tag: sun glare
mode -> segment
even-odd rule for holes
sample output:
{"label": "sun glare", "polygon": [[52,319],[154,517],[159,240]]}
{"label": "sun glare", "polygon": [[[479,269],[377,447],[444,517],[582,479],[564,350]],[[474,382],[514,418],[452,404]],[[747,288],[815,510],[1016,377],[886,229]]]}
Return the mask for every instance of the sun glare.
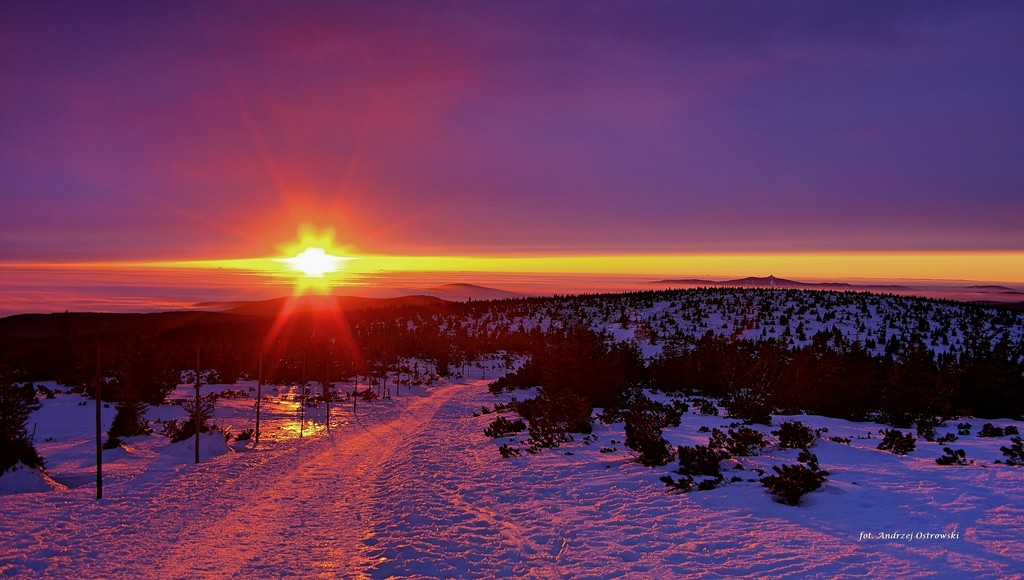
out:
{"label": "sun glare", "polygon": [[322,277],[328,273],[337,271],[344,260],[344,258],[328,254],[324,249],[316,247],[309,247],[293,258],[283,260],[291,266],[293,270],[300,271],[310,277]]}
{"label": "sun glare", "polygon": [[295,277],[294,295],[299,296],[309,293],[329,294],[337,285],[344,284],[347,277],[348,262],[354,259],[346,249],[335,244],[333,239],[334,233],[332,229],[319,230],[307,225],[303,225],[295,242],[281,245],[278,249],[284,257],[273,259],[286,274]]}

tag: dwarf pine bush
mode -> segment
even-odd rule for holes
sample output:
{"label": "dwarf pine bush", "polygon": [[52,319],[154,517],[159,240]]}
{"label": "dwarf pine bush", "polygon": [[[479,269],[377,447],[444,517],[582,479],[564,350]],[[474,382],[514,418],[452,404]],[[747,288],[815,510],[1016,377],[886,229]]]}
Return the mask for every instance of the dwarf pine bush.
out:
{"label": "dwarf pine bush", "polygon": [[728,456],[725,452],[701,445],[695,446],[679,446],[677,450],[680,468],[679,473],[687,475],[721,476],[720,462]]}
{"label": "dwarf pine bush", "polygon": [[679,407],[653,401],[641,392],[637,390],[628,397],[626,408],[620,412],[625,422],[626,447],[633,451],[638,462],[649,467],[665,465],[673,458],[674,452],[669,443],[663,436],[663,428],[671,426],[679,426],[682,412]]}
{"label": "dwarf pine bush", "polygon": [[1004,428],[996,427],[991,423],[985,423],[982,428],[977,437],[1001,437],[1015,435],[1019,434],[1018,427],[1011,425]]}
{"label": "dwarf pine bush", "polygon": [[963,449],[954,450],[949,447],[944,447],[944,455],[936,459],[936,464],[945,466],[954,465],[967,465],[971,462],[966,459],[966,455]]}
{"label": "dwarf pine bush", "polygon": [[29,417],[41,405],[36,398],[34,386],[30,384],[18,385],[11,380],[6,368],[0,366],[0,474],[20,462],[30,467],[42,467],[45,462],[35,448],[31,437],[26,428]]}
{"label": "dwarf pine bush", "polygon": [[1000,449],[1003,455],[1007,457],[1005,463],[1008,465],[1024,465],[1024,440],[1018,436],[1011,437],[1011,447],[1003,446]]}
{"label": "dwarf pine bush", "polygon": [[906,455],[916,449],[916,438],[910,433],[905,434],[898,430],[894,429],[885,429],[878,432],[883,435],[883,440],[876,448],[880,450],[886,450],[898,455]]}
{"label": "dwarf pine bush", "polygon": [[484,434],[489,437],[496,438],[519,432],[526,430],[526,425],[524,421],[518,418],[513,421],[511,421],[504,417],[499,416],[489,424],[489,426],[484,430]]}
{"label": "dwarf pine bush", "polygon": [[801,463],[772,467],[776,474],[761,478],[762,485],[775,496],[777,501],[795,506],[799,504],[802,496],[818,489],[825,482],[829,472],[820,469],[816,456],[805,449],[798,458]]}
{"label": "dwarf pine bush", "polygon": [[799,421],[786,421],[781,424],[779,429],[771,433],[778,438],[778,447],[784,449],[800,449],[809,447],[813,445],[817,438],[817,433],[805,424]]}
{"label": "dwarf pine bush", "polygon": [[730,429],[725,433],[718,429],[713,429],[708,446],[713,449],[726,451],[730,456],[758,456],[768,443],[760,432],[747,427],[741,427],[736,430]]}

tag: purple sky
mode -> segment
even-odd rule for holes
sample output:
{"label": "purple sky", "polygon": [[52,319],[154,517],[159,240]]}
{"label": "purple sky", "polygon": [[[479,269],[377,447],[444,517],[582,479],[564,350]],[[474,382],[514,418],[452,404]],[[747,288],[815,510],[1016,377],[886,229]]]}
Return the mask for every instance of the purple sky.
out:
{"label": "purple sky", "polygon": [[338,241],[371,252],[759,252],[833,250],[1022,250],[1024,241],[1024,2],[972,2],[128,2],[10,2],[0,23],[0,261],[230,258],[269,254],[304,222],[336,229]]}

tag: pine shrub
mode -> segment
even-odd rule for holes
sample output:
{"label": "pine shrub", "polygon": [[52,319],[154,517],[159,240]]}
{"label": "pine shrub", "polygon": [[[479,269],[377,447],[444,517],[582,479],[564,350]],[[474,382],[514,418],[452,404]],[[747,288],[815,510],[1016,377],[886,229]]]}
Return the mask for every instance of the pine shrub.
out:
{"label": "pine shrub", "polygon": [[502,437],[514,433],[518,433],[526,430],[526,425],[524,421],[518,418],[513,421],[511,421],[504,417],[500,416],[493,420],[490,424],[484,431],[485,435],[492,438]]}
{"label": "pine shrub", "polygon": [[718,416],[719,412],[718,407],[710,401],[702,398],[697,398],[693,402],[697,407],[700,414],[710,416]]}
{"label": "pine shrub", "polygon": [[20,385],[13,383],[5,369],[0,369],[0,473],[5,472],[19,462],[29,467],[43,467],[44,461],[35,448],[26,427],[29,417],[40,405],[36,397],[35,390],[32,384]]}
{"label": "pine shrub", "polygon": [[898,430],[894,429],[879,430],[879,433],[883,435],[883,440],[876,448],[880,450],[886,450],[898,455],[906,455],[916,449],[916,438],[910,433],[905,434]]}
{"label": "pine shrub", "polygon": [[936,459],[936,464],[946,466],[953,465],[966,465],[970,464],[963,449],[954,450],[949,447],[944,447],[944,455]]}
{"label": "pine shrub", "polygon": [[725,433],[718,429],[713,429],[708,446],[715,450],[723,450],[733,456],[757,456],[769,444],[761,433],[748,427],[741,427],[736,430],[730,429]]}
{"label": "pine shrub", "polygon": [[977,437],[1001,437],[1015,435],[1019,434],[1018,427],[1011,425],[1004,428],[996,427],[991,423],[986,423],[982,428]]}
{"label": "pine shrub", "polygon": [[696,475],[721,476],[720,461],[726,458],[727,454],[719,450],[714,450],[707,446],[699,445],[695,446],[679,446],[677,450],[680,468],[679,473],[686,475]]}
{"label": "pine shrub", "polygon": [[626,408],[621,411],[621,415],[625,422],[626,447],[633,451],[638,462],[649,467],[665,465],[673,458],[674,452],[669,443],[662,435],[664,427],[680,425],[682,412],[678,407],[654,401],[638,390],[628,393]]}
{"label": "pine shrub", "polygon": [[195,436],[196,432],[196,413],[199,417],[199,432],[204,433],[214,429],[211,422],[216,405],[217,396],[211,393],[200,397],[198,408],[194,398],[187,399],[181,404],[189,417],[182,419],[165,421],[161,430],[161,434],[169,438],[173,444]]}
{"label": "pine shrub", "polygon": [[1004,436],[1003,429],[996,427],[991,423],[985,423],[979,432],[977,437],[991,438]]}
{"label": "pine shrub", "polygon": [[935,441],[937,434],[936,430],[939,422],[932,418],[922,418],[917,420],[916,425],[917,436],[923,438],[927,441]]}
{"label": "pine shrub", "polygon": [[544,388],[536,398],[516,403],[516,410],[528,423],[527,430],[529,434],[528,451],[536,452],[544,448],[555,448],[566,442],[573,441],[572,433],[588,434],[592,432],[591,415],[594,407],[586,398],[567,391],[557,391],[550,393]]}
{"label": "pine shrub", "polygon": [[140,401],[128,400],[117,403],[117,411],[108,431],[108,441],[104,448],[111,449],[118,446],[121,438],[151,434],[152,430],[149,423],[144,417],[147,406]]}
{"label": "pine shrub", "polygon": [[776,474],[761,478],[762,485],[775,496],[777,501],[795,506],[799,504],[802,496],[818,489],[825,482],[829,472],[820,469],[816,456],[805,450],[798,459],[802,463],[772,467]]}
{"label": "pine shrub", "polygon": [[743,389],[733,394],[725,404],[728,416],[741,419],[749,423],[771,425],[771,415],[774,410],[774,406],[766,393],[749,389]]}
{"label": "pine shrub", "polygon": [[688,492],[693,488],[694,484],[693,478],[685,475],[678,479],[676,479],[668,475],[660,477],[660,481],[664,482],[666,486],[671,490],[682,492]]}
{"label": "pine shrub", "polygon": [[779,429],[771,433],[778,438],[778,446],[783,449],[800,449],[809,447],[813,445],[817,438],[818,434],[805,424],[799,421],[786,421],[781,424]]}
{"label": "pine shrub", "polygon": [[503,458],[517,457],[521,455],[519,448],[511,446],[507,444],[502,444],[499,448],[499,452]]}
{"label": "pine shrub", "polygon": [[1008,465],[1024,465],[1024,440],[1018,436],[1011,437],[1011,447],[1003,446],[1000,449],[1003,454],[1008,458],[1004,461]]}

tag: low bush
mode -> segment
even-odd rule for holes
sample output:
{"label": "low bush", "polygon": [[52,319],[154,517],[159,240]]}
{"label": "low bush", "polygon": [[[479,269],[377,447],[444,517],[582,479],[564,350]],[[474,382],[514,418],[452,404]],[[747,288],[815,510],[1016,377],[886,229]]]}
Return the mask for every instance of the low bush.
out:
{"label": "low bush", "polygon": [[678,479],[676,479],[668,475],[660,477],[660,481],[664,482],[666,486],[671,490],[682,492],[688,492],[693,488],[694,484],[693,478],[688,476],[684,476]]}
{"label": "low bush", "polygon": [[954,465],[967,465],[972,463],[966,459],[966,455],[963,449],[954,450],[949,447],[944,447],[944,455],[936,459],[936,464],[945,466]]}
{"label": "low bush", "polygon": [[1011,447],[1003,446],[999,449],[1007,458],[1004,462],[1008,465],[1024,465],[1024,441],[1018,436],[1011,437]]}
{"label": "low bush", "polygon": [[779,502],[794,506],[799,505],[801,497],[820,488],[830,473],[820,469],[816,456],[804,450],[797,459],[802,463],[772,467],[776,475],[767,476],[761,479],[762,484]]}
{"label": "low bush", "polygon": [[161,430],[161,435],[168,437],[172,443],[178,443],[196,435],[196,413],[199,417],[199,432],[203,433],[216,429],[211,423],[216,404],[217,398],[216,394],[208,394],[200,397],[198,408],[194,398],[185,399],[181,404],[188,416],[183,419],[164,421]]}
{"label": "low bush", "polygon": [[1011,425],[1004,428],[995,427],[992,423],[986,423],[982,428],[977,437],[1001,437],[1015,435],[1019,434],[1018,427]]}
{"label": "low bush", "polygon": [[922,418],[917,420],[916,427],[917,436],[923,438],[927,441],[935,441],[937,434],[936,430],[939,424],[939,422],[933,418]]}
{"label": "low bush", "polygon": [[760,455],[761,451],[769,444],[761,433],[748,427],[741,427],[736,430],[730,429],[725,433],[718,429],[713,429],[708,445],[711,449],[724,451],[733,456],[753,456]]}
{"label": "low bush", "polygon": [[970,435],[972,427],[970,423],[959,423],[957,426],[959,435]]}
{"label": "low bush", "polygon": [[731,396],[725,403],[728,416],[741,419],[749,423],[771,425],[771,415],[774,410],[774,406],[766,393],[749,389],[742,389]]}
{"label": "low bush", "polygon": [[778,446],[783,449],[801,449],[811,447],[823,431],[819,430],[817,433],[805,424],[799,421],[786,421],[781,424],[779,429],[771,433],[778,438]]}
{"label": "low bush", "polygon": [[725,459],[728,455],[722,451],[712,449],[708,446],[698,445],[696,446],[678,446],[677,451],[680,466],[679,473],[692,476],[694,475],[721,476],[720,465],[721,460]]}
{"label": "low bush", "polygon": [[510,434],[522,432],[527,429],[524,420],[517,418],[513,422],[504,417],[499,416],[491,422],[489,426],[484,430],[484,434],[489,437],[494,438],[502,437]]}
{"label": "low bush", "polygon": [[527,430],[529,434],[528,451],[536,452],[544,448],[555,448],[565,442],[572,441],[572,433],[588,434],[592,432],[591,417],[594,406],[585,398],[567,391],[557,391],[550,394],[543,388],[537,397],[519,402],[515,405],[517,411],[528,423]]}
{"label": "low bush", "polygon": [[697,410],[703,415],[714,416],[718,416],[719,412],[718,407],[710,401],[702,398],[698,398],[691,401],[697,406]]}
{"label": "low bush", "polygon": [[499,448],[499,452],[503,458],[517,457],[521,455],[520,451],[517,447],[513,447],[507,444],[502,444]]}
{"label": "low bush", "polygon": [[898,430],[894,429],[887,429],[885,430],[880,430],[879,434],[883,435],[883,439],[876,449],[889,451],[898,455],[906,455],[916,449],[916,438],[910,433],[905,434]]}
{"label": "low bush", "polygon": [[633,451],[637,461],[643,465],[653,467],[664,465],[673,459],[674,453],[669,443],[662,435],[663,429],[670,426],[677,427],[680,423],[682,413],[678,407],[654,401],[641,392],[637,391],[629,395],[626,408],[621,411],[621,415],[625,422],[626,447]]}

